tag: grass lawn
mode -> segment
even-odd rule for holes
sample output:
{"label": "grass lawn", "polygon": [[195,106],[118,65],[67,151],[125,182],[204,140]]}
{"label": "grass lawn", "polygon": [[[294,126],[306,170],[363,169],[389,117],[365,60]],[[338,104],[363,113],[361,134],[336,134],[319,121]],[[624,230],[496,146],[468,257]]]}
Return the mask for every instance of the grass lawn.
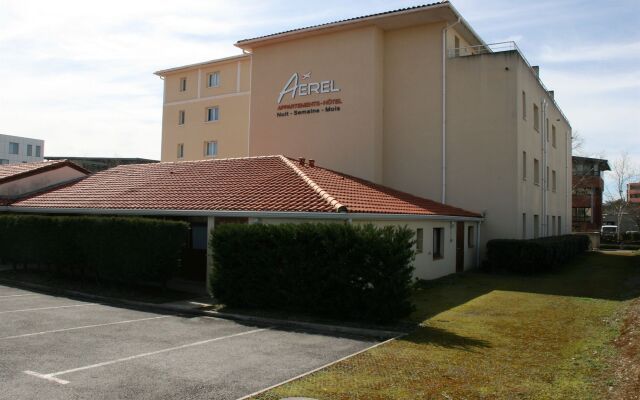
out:
{"label": "grass lawn", "polygon": [[411,318],[421,324],[412,334],[255,397],[259,399],[276,399],[297,396],[325,399],[596,399],[608,397],[609,387],[617,385],[614,361],[619,357],[613,340],[618,337],[623,316],[632,299],[640,295],[640,252],[619,252],[615,253],[591,253],[553,273],[537,276],[523,277],[487,274],[474,272],[449,277],[428,283],[415,292],[417,310]]}

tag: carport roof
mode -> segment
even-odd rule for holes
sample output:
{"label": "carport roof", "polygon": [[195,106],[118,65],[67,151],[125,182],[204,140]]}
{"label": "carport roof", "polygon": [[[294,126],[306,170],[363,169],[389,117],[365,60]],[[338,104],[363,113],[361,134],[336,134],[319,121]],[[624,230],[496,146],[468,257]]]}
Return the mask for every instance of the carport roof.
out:
{"label": "carport roof", "polygon": [[62,209],[195,210],[228,211],[298,212],[336,212],[394,214],[443,215],[481,218],[479,214],[401,192],[361,179],[317,166],[313,166],[279,155],[269,156],[146,164],[124,165],[100,172],[68,185],[15,202],[12,207],[41,209],[45,208]]}

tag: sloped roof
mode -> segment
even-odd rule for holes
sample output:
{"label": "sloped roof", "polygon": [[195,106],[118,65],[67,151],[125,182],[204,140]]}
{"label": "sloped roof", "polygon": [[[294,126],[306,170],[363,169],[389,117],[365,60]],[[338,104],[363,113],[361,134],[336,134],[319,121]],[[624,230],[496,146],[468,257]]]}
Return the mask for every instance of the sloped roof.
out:
{"label": "sloped roof", "polygon": [[88,174],[89,172],[82,168],[66,160],[55,160],[51,161],[47,161],[24,163],[6,164],[0,165],[0,184],[29,176],[49,170],[55,169],[67,166]]}
{"label": "sloped roof", "polygon": [[15,207],[85,209],[194,210],[286,212],[338,212],[400,214],[440,215],[480,217],[479,214],[414,196],[324,168],[305,166],[283,156],[272,156],[130,165],[123,165],[91,175],[80,181],[15,202]]}

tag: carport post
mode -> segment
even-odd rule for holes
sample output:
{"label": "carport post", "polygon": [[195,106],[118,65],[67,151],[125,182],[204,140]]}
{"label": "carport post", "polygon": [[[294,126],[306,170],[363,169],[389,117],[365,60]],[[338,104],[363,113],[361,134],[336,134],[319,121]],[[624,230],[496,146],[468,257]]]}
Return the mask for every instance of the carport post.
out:
{"label": "carport post", "polygon": [[206,268],[206,282],[207,292],[212,295],[210,284],[210,272],[213,264],[212,259],[212,252],[210,244],[211,242],[212,232],[215,227],[215,217],[209,216],[207,219],[207,248],[206,253],[207,259]]}

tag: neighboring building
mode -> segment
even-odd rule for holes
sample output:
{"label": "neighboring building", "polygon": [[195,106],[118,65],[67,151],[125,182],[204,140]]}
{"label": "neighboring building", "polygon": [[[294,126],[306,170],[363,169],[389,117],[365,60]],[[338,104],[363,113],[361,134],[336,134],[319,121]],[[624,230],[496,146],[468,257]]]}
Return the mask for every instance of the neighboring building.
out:
{"label": "neighboring building", "polygon": [[[123,165],[91,175],[76,182],[0,207],[0,211],[43,214],[85,214],[153,216],[185,219],[191,223],[192,247],[206,253],[207,236],[217,225],[231,222],[271,224],[313,222],[321,221],[342,223],[408,226],[416,232],[415,278],[432,279],[476,266],[478,262],[481,215],[395,190],[315,165],[312,161],[295,160],[280,156],[258,157],[133,165]],[[206,257],[202,257],[200,271],[205,272]]]}
{"label": "neighboring building", "polygon": [[572,159],[573,171],[572,182],[572,230],[575,232],[599,232],[603,221],[603,216],[602,211],[604,183],[602,176],[603,171],[609,171],[610,167],[607,160],[602,159],[574,156]]}
{"label": "neighboring building", "polygon": [[636,183],[629,183],[627,186],[627,200],[629,203],[636,204],[640,205],[640,182]]}
{"label": "neighboring building", "polygon": [[93,173],[101,171],[121,165],[137,164],[156,163],[160,161],[156,160],[153,160],[141,158],[128,158],[106,157],[55,157],[47,156],[47,160],[67,160],[72,162]]}
{"label": "neighboring building", "polygon": [[74,164],[65,160],[58,161],[49,161],[0,165],[0,206],[5,206],[22,198],[49,189],[86,177],[89,172]]}
{"label": "neighboring building", "polygon": [[164,79],[162,161],[282,154],[311,157],[326,166],[395,189],[486,213],[482,242],[492,238],[530,238],[571,232],[571,126],[540,78],[538,68],[530,65],[513,42],[487,45],[448,1],[361,17],[239,41],[235,45],[243,50],[243,55],[155,72]]}
{"label": "neighboring building", "polygon": [[0,134],[0,165],[6,164],[21,163],[44,161],[44,140]]}

